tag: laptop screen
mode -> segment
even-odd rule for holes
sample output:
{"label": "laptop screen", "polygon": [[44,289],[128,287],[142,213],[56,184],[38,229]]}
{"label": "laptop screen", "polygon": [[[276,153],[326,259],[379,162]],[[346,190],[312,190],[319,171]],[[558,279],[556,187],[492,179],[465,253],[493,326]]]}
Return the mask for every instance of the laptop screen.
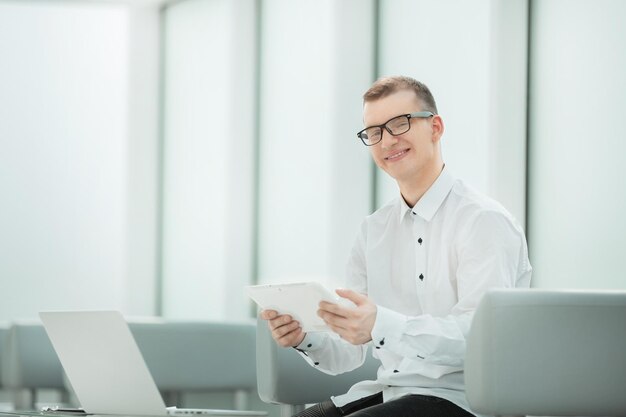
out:
{"label": "laptop screen", "polygon": [[107,414],[166,415],[167,411],[162,398],[123,316],[118,311],[76,311],[72,312],[41,312],[40,316],[50,339],[82,408],[88,413]]}

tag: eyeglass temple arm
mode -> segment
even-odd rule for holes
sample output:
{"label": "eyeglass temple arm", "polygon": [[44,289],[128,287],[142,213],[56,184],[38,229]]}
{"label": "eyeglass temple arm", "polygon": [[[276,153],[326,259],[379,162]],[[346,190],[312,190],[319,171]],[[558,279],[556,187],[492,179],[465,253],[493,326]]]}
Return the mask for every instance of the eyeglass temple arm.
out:
{"label": "eyeglass temple arm", "polygon": [[418,112],[410,113],[409,116],[412,117],[424,117],[422,118],[434,116],[435,114],[429,111],[420,111],[422,112]]}

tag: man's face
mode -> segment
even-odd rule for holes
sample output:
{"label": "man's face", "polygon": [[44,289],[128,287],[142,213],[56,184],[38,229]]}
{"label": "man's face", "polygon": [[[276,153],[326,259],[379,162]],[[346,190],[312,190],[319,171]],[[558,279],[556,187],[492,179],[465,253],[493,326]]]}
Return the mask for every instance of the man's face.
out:
{"label": "man's face", "polygon": [[[420,174],[431,167],[432,163],[437,163],[438,151],[439,130],[436,125],[434,130],[432,126],[440,121],[439,115],[431,118],[410,118],[410,130],[398,136],[393,136],[383,128],[382,140],[378,143],[369,147],[375,162],[378,166],[399,182],[413,181],[419,178]],[[409,90],[401,90],[383,98],[373,101],[364,103],[364,122],[366,127],[382,124],[397,116],[423,110],[414,92]],[[438,119],[433,122],[434,118]]]}

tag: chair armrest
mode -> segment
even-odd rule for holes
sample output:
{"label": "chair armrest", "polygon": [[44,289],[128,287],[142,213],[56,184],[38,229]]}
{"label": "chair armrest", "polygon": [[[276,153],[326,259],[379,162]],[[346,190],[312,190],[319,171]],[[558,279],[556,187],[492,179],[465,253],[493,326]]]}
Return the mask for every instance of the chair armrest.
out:
{"label": "chair armrest", "polygon": [[472,409],[481,413],[495,415],[582,415],[589,416],[626,415],[626,308],[626,291],[620,291],[514,290],[492,290],[485,294],[476,311],[468,338],[465,373],[467,398]]}

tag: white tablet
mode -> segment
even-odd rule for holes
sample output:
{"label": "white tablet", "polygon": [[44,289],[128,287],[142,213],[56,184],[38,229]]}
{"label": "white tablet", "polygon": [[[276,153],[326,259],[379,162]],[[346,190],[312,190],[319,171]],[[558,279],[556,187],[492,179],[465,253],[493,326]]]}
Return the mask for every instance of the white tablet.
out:
{"label": "white tablet", "polygon": [[323,300],[335,303],[340,303],[340,297],[324,287],[319,282],[300,282],[302,283],[275,284],[252,286],[246,287],[246,293],[251,298],[263,309],[268,309],[275,310],[281,314],[288,314],[298,321],[305,332],[309,332],[332,331],[317,314],[319,307],[319,302]]}

